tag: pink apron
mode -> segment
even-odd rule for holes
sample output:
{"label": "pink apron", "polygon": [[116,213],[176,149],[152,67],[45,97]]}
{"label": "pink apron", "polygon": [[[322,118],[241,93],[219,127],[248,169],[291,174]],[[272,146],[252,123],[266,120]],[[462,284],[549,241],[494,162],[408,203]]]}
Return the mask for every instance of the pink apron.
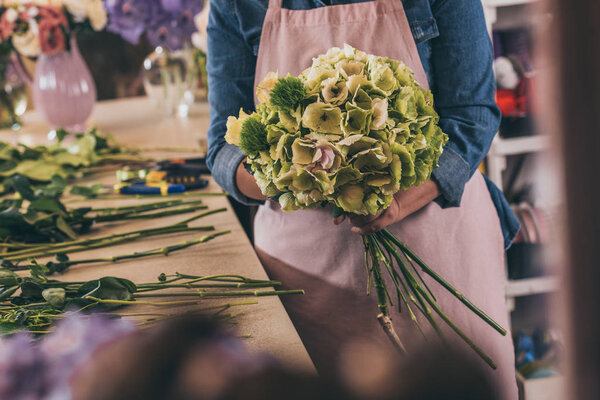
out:
{"label": "pink apron", "polygon": [[[331,208],[282,212],[276,202],[268,201],[257,213],[254,225],[256,250],[271,278],[283,281],[287,287],[300,287],[306,290],[306,296],[284,298],[284,304],[318,370],[326,374],[334,368],[339,354],[349,340],[366,340],[386,346],[391,346],[376,319],[377,309],[375,296],[367,297],[363,247],[360,236],[351,232],[349,224],[334,226]],[[335,46],[340,47],[345,43],[365,52],[404,61],[415,73],[416,79],[425,87],[428,83],[400,0],[383,0],[297,11],[282,9],[280,0],[270,0],[264,24],[259,49],[256,76],[257,83],[270,71],[278,71],[280,75],[297,75],[312,64],[312,58]],[[497,214],[482,176],[477,172],[466,186],[460,208],[442,209],[434,202],[388,229],[400,239],[405,242],[433,268],[503,326],[508,327],[503,274],[503,240]],[[510,334],[503,338],[442,288],[429,279],[428,283],[436,295],[443,310],[496,361],[498,369],[493,371],[480,361],[483,368],[497,385],[503,399],[517,399],[512,340]],[[397,307],[392,316],[396,329],[409,350],[417,348],[424,341],[405,312],[398,312]],[[444,330],[449,341],[471,357],[478,358],[449,328]],[[435,332],[426,328],[428,336],[434,338]],[[428,328],[428,323],[421,318],[422,326]]]}

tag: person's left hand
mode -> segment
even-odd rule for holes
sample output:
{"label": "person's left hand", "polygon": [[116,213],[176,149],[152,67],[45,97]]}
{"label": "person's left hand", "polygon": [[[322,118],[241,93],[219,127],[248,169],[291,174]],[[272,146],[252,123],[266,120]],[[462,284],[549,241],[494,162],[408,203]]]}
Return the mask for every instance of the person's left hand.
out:
{"label": "person's left hand", "polygon": [[385,228],[390,225],[400,221],[422,208],[442,194],[437,184],[432,179],[420,185],[406,190],[400,191],[395,195],[390,206],[385,210],[375,215],[370,215],[364,216],[358,215],[343,215],[334,219],[334,224],[338,225],[342,223],[347,216],[353,226],[352,231],[362,235],[366,235],[374,233]]}

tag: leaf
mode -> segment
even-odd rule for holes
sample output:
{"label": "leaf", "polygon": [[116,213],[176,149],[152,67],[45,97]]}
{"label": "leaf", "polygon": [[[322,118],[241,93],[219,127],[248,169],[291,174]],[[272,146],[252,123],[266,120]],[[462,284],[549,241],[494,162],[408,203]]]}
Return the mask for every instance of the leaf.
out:
{"label": "leaf", "polygon": [[23,198],[27,200],[31,200],[35,198],[33,190],[29,181],[24,175],[14,174],[10,179],[13,189]]}
{"label": "leaf", "polygon": [[15,272],[5,269],[0,269],[0,285],[3,286],[9,286],[18,285],[21,279]]}
{"label": "leaf", "polygon": [[57,197],[61,195],[64,191],[66,187],[67,183],[65,179],[60,175],[57,174],[52,176],[50,184],[47,185],[41,189],[42,194],[49,197]]}
{"label": "leaf", "polygon": [[0,237],[4,237],[8,236],[12,234],[24,234],[34,231],[33,227],[24,219],[22,214],[18,212],[18,210],[14,208],[8,208],[0,213]]}
{"label": "leaf", "polygon": [[51,180],[52,176],[57,175],[66,175],[60,165],[49,161],[41,160],[27,160],[19,163],[19,165],[14,170],[10,171],[11,174],[16,173],[23,175],[32,180],[47,182]]}
{"label": "leaf", "polygon": [[32,260],[31,265],[29,265],[30,272],[31,278],[32,279],[36,282],[38,282],[43,283],[48,281],[47,277],[45,276],[49,273],[49,269],[44,265],[40,264],[35,260]]}
{"label": "leaf", "polygon": [[126,279],[113,277],[104,277],[99,279],[89,281],[81,285],[78,291],[78,293],[82,299],[89,295],[100,299],[121,300],[129,301],[133,300],[133,295],[137,290],[136,284]]}
{"label": "leaf", "polygon": [[97,197],[100,191],[104,185],[100,183],[87,186],[75,185],[71,188],[70,194],[74,195],[78,195],[87,198],[93,198]]}
{"label": "leaf", "polygon": [[47,288],[42,291],[42,296],[48,303],[57,308],[63,308],[65,301],[66,293],[64,288]]}
{"label": "leaf", "polygon": [[61,143],[69,134],[69,132],[62,128],[56,130],[56,137],[58,142]]}
{"label": "leaf", "polygon": [[14,294],[20,287],[19,285],[15,285],[13,286],[7,286],[0,288],[0,301],[2,301],[6,300]]}
{"label": "leaf", "polygon": [[36,282],[26,278],[27,279],[21,286],[21,291],[20,298],[26,300],[39,300],[43,299],[42,294],[43,286]]}
{"label": "leaf", "polygon": [[64,206],[57,198],[51,197],[40,197],[30,202],[29,209],[32,209],[38,211],[60,214],[66,210]]}
{"label": "leaf", "polygon": [[70,239],[75,240],[77,237],[77,235],[73,230],[63,218],[59,216],[56,221],[56,225],[58,229],[67,235]]}

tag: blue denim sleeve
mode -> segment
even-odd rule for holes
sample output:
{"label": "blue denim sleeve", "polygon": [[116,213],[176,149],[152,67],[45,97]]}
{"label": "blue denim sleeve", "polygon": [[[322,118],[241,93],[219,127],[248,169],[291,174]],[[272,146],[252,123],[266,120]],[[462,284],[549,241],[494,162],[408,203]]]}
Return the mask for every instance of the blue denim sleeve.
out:
{"label": "blue denim sleeve", "polygon": [[465,185],[474,173],[486,155],[499,126],[501,115],[495,103],[495,84],[492,67],[493,58],[491,42],[487,32],[481,0],[437,0],[432,2],[432,10],[440,35],[431,41],[431,69],[433,85],[432,89],[440,119],[440,126],[450,139],[440,159],[440,167],[433,172],[433,178],[439,185],[443,194],[442,198],[438,201],[442,207],[459,206]]}
{"label": "blue denim sleeve", "polygon": [[240,163],[245,157],[239,148],[225,142],[226,123],[228,116],[238,115],[240,108],[249,111],[254,110],[253,89],[256,64],[256,57],[244,38],[241,32],[237,15],[236,6],[232,0],[219,0],[211,3],[207,32],[207,68],[209,92],[208,98],[210,105],[210,125],[207,133],[208,141],[207,163],[216,182],[236,200],[247,205],[261,204],[262,202],[248,198],[239,191],[236,184],[236,172]]}

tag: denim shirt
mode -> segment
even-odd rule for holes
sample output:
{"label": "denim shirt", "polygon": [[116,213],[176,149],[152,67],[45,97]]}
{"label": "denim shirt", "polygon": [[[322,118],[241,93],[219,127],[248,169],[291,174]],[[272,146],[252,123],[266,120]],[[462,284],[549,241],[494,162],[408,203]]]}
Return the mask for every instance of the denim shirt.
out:
{"label": "denim shirt", "polygon": [[[442,195],[436,201],[442,208],[459,206],[465,185],[475,172],[487,153],[499,125],[501,114],[494,100],[495,83],[492,68],[492,50],[480,0],[403,0],[406,15],[433,94],[436,109],[440,116],[439,125],[450,139],[432,176],[441,189]],[[245,197],[238,189],[235,182],[237,167],[244,157],[239,148],[224,142],[227,116],[237,115],[240,108],[249,111],[254,110],[254,81],[258,50],[262,28],[269,0],[217,0],[211,2],[208,26],[208,51],[207,64],[211,121],[208,133],[208,146],[207,163],[216,181],[239,202],[249,205],[262,203]],[[519,224],[500,190],[486,178],[487,185],[499,216],[506,248],[508,248],[519,229]],[[283,8],[301,10],[322,7],[329,5],[364,2],[370,0],[283,0]]]}

